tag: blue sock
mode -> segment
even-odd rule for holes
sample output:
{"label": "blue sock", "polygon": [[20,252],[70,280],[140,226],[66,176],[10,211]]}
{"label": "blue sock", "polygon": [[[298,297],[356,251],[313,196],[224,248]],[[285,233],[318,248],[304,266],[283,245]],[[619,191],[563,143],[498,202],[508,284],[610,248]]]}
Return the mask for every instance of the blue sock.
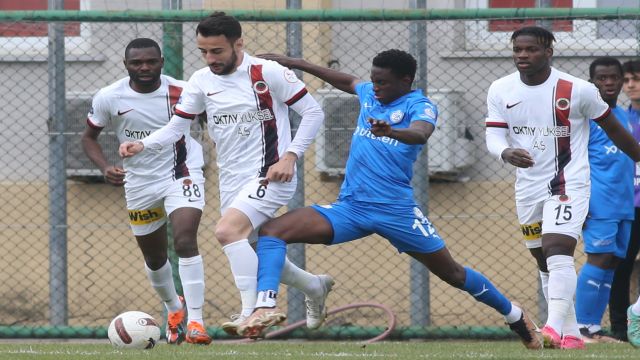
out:
{"label": "blue sock", "polygon": [[[579,324],[589,325],[593,324],[598,325],[600,324],[608,302],[612,278],[613,278],[613,270],[606,270],[587,263],[581,269],[577,279],[576,298],[576,317]],[[611,280],[606,281],[607,277]]]}
{"label": "blue sock", "polygon": [[258,274],[257,278],[258,282],[257,287],[257,291],[266,291],[270,290],[277,293],[279,287],[281,275],[285,260],[286,254],[286,243],[278,238],[266,236],[261,236],[258,241],[256,251],[258,258]]}
{"label": "blue sock", "polygon": [[465,267],[466,277],[463,289],[473,296],[477,300],[497,310],[500,314],[505,315],[510,313],[512,306],[510,301],[482,274],[470,268]]}

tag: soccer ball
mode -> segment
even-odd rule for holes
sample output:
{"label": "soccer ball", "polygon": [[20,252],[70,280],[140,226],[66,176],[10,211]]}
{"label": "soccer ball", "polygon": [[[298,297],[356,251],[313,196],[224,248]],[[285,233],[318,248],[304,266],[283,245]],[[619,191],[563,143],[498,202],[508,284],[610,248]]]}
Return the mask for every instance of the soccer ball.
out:
{"label": "soccer ball", "polygon": [[160,336],[160,327],[154,318],[148,314],[140,311],[127,311],[115,317],[111,322],[108,329],[108,336],[112,345],[119,348],[152,349],[159,340]]}

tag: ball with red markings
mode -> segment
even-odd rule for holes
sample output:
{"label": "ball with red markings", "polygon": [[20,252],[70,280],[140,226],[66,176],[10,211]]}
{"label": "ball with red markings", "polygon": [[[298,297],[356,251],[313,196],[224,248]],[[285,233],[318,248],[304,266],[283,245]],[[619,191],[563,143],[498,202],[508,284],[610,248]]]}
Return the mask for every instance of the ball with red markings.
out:
{"label": "ball with red markings", "polygon": [[110,341],[113,346],[120,348],[149,349],[153,348],[160,338],[160,328],[156,320],[150,315],[140,311],[127,311],[115,317],[111,322],[108,329],[108,336]]}

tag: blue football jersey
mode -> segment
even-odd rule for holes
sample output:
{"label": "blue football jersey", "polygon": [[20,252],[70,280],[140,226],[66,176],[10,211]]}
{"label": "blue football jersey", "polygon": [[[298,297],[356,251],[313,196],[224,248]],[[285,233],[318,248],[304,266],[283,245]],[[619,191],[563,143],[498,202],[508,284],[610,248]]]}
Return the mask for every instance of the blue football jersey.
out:
{"label": "blue football jersey", "polygon": [[[633,160],[614,145],[605,132],[594,121],[590,119],[590,134],[588,148],[591,177],[591,195],[589,209],[589,216],[598,219],[634,219],[634,180],[635,164]],[[627,111],[618,106],[612,109],[615,116],[627,130],[631,132]]]}
{"label": "blue football jersey", "polygon": [[377,137],[371,133],[368,118],[386,121],[394,128],[408,128],[413,121],[427,121],[435,126],[437,117],[437,108],[428,98],[423,95],[421,90],[414,90],[388,104],[382,104],[374,96],[373,85],[370,81],[356,84],[356,92],[359,98],[360,106],[360,112],[352,139],[349,156],[346,167],[344,180],[338,200],[351,200],[380,203],[395,202],[413,202],[413,191],[411,185],[411,180],[413,172],[413,165],[424,145],[409,145],[388,137]]}

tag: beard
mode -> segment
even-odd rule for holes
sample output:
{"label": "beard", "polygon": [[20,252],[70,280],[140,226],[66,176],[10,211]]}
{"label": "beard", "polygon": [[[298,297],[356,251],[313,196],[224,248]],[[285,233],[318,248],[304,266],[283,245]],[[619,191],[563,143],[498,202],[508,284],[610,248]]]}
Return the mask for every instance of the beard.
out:
{"label": "beard", "polygon": [[[235,69],[238,58],[235,51],[233,51],[230,59],[228,63],[224,63],[222,64],[223,66],[221,70],[216,72],[213,69],[210,64],[210,69],[214,74],[219,75],[227,75],[233,72]],[[218,64],[214,64],[216,65],[220,65],[219,62]]]}

